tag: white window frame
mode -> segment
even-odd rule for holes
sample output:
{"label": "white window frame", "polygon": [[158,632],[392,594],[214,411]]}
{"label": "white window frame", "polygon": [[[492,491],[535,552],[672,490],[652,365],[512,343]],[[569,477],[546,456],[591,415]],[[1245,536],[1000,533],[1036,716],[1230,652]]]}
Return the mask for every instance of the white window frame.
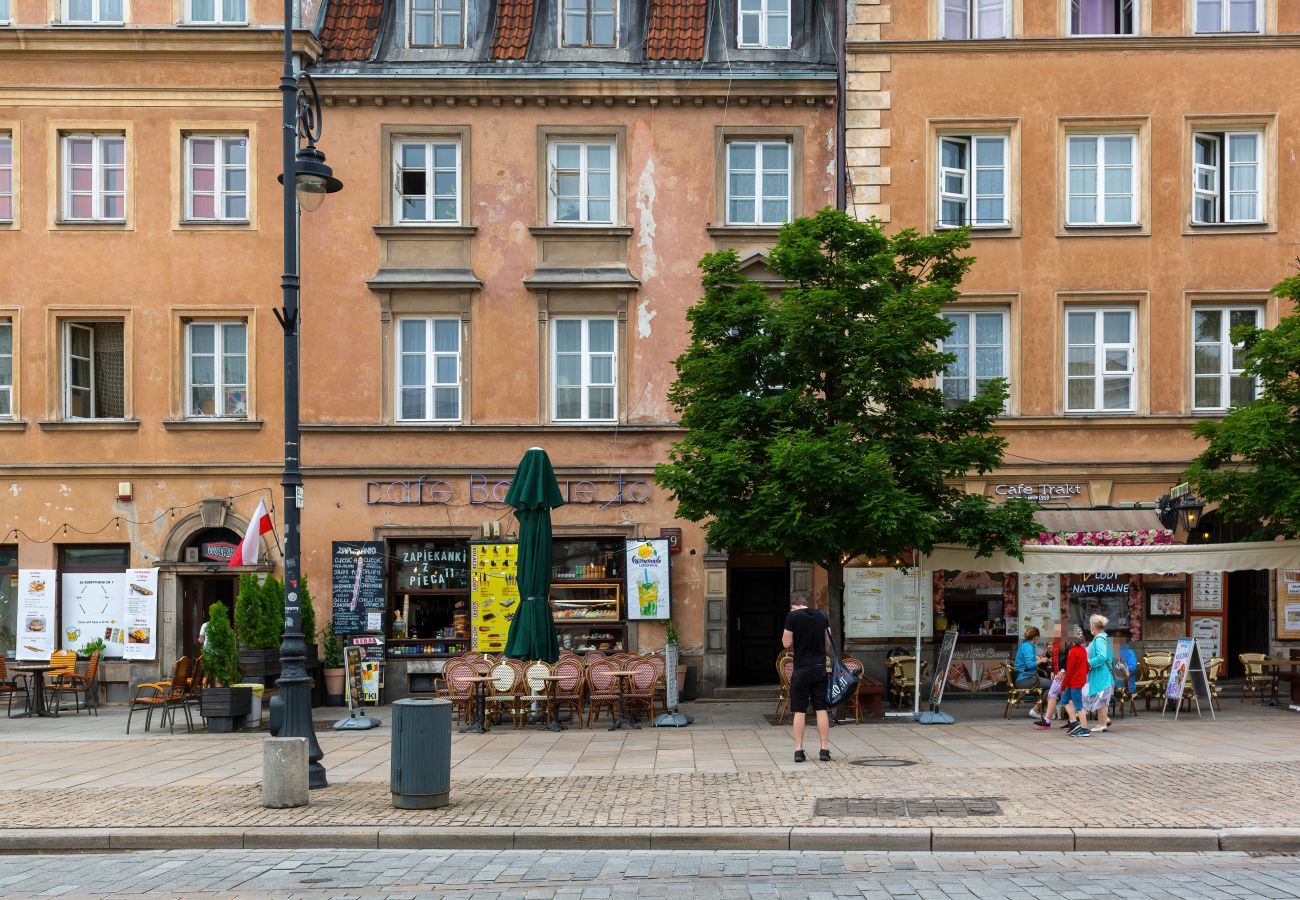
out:
{"label": "white window frame", "polygon": [[[395,137],[392,148],[394,221],[406,225],[455,225],[461,223],[462,209],[462,152],[461,141],[456,138],[445,138]],[[405,218],[404,199],[409,195],[402,192],[402,173],[409,170],[402,165],[402,153],[404,146],[419,145],[423,147],[425,155],[425,191],[423,196],[426,213],[425,218]],[[453,198],[455,205],[455,213],[453,218],[436,218],[437,201],[448,199],[446,195],[437,194],[435,190],[436,173],[449,171],[454,172],[455,190]],[[450,169],[435,164],[435,148],[453,146],[455,153],[455,165]]]}
{"label": "white window frame", "polygon": [[1067,34],[1072,37],[1091,38],[1122,37],[1138,36],[1141,32],[1141,6],[1142,0],[1130,0],[1131,4],[1132,30],[1128,32],[1118,32],[1110,34],[1083,33],[1074,31],[1073,18],[1074,7],[1079,0],[1063,0],[1066,18],[1065,25]]}
{"label": "white window frame", "polygon": [[[248,418],[252,400],[250,385],[249,344],[250,330],[246,320],[234,319],[195,319],[185,325],[185,400],[186,418],[242,420]],[[213,329],[213,350],[201,355],[213,357],[213,383],[196,385],[193,380],[193,360],[196,355],[193,342],[194,327],[209,327]],[[242,353],[228,353],[225,346],[225,326],[240,325],[244,330],[244,345]],[[245,377],[242,383],[226,383],[224,365],[226,358],[243,356]],[[193,390],[196,386],[213,388],[213,413],[203,413],[195,408]],[[244,391],[244,411],[240,413],[225,413],[225,391],[241,387]]]}
{"label": "white window frame", "polygon": [[[984,40],[1010,38],[1012,34],[1011,0],[936,0],[938,7],[938,37],[942,40]],[[1001,8],[1001,32],[995,35],[986,35],[979,29],[982,21],[981,13],[992,8]],[[947,36],[947,21],[949,13],[964,16],[965,22],[964,33],[961,38],[951,38]]]}
{"label": "white window frame", "polygon": [[[67,222],[100,222],[125,223],[128,214],[127,199],[128,151],[125,133],[119,132],[106,133],[65,133],[61,135],[60,145],[61,157],[61,220]],[[92,159],[91,163],[92,183],[90,194],[92,201],[92,215],[88,217],[73,217],[72,212],[72,169],[71,142],[89,140],[92,144]],[[122,146],[122,191],[106,191],[103,187],[105,169],[103,147],[108,141],[119,141]],[[122,196],[122,217],[103,216],[103,200],[109,196]],[[81,195],[86,192],[74,192]]]}
{"label": "white window frame", "polygon": [[13,340],[14,330],[12,317],[0,317],[0,334],[7,336],[8,352],[0,351],[0,360],[7,360],[9,364],[9,375],[7,381],[0,381],[0,419],[8,420],[14,418],[16,414],[13,404],[13,384],[16,373],[14,369],[15,349]]}
{"label": "white window frame", "polygon": [[[251,221],[250,172],[250,142],[248,133],[236,134],[187,134],[184,140],[184,178],[185,222],[212,222],[245,223]],[[214,142],[213,173],[213,191],[195,192],[193,185],[193,173],[196,167],[194,160],[193,147],[195,141],[210,141]],[[194,211],[195,193],[212,194],[214,199],[214,215],[210,217],[198,217]],[[242,166],[226,163],[226,143],[242,140],[245,150],[245,162]],[[226,189],[226,174],[243,168],[244,174],[244,191],[231,191]],[[242,217],[227,216],[225,212],[227,198],[244,197],[245,213]]]}
{"label": "white window frame", "polygon": [[[758,4],[758,9],[744,9],[746,0],[737,0],[737,25],[736,29],[737,47],[741,49],[790,49],[792,37],[792,10],[793,0],[783,0],[786,10],[774,12],[770,7],[772,0],[752,0]],[[758,42],[746,42],[743,37],[745,19],[757,17],[758,25]],[[773,36],[772,19],[785,19],[785,26],[783,40],[780,34]]]}
{"label": "white window frame", "polygon": [[239,26],[248,24],[248,6],[249,0],[234,0],[242,4],[242,15],[237,18],[225,16],[225,5],[228,0],[213,0],[213,17],[209,19],[199,19],[194,16],[194,5],[197,0],[185,0],[186,24],[193,25],[220,26]]}
{"label": "white window frame", "polygon": [[[619,45],[619,0],[613,0],[612,12],[594,10],[594,0],[557,0],[558,28],[558,43],[561,48],[579,48],[616,49]],[[586,21],[584,40],[580,42],[569,42],[566,38],[565,19],[568,6],[582,5],[585,11]],[[593,42],[594,29],[593,24],[596,15],[612,17],[612,42],[607,44]]]}
{"label": "white window frame", "polygon": [[[964,308],[946,309],[942,311],[943,318],[962,316],[967,318],[967,327],[968,341],[964,346],[968,353],[968,374],[964,380],[969,381],[966,396],[960,399],[966,403],[980,395],[977,386],[977,349],[987,348],[991,345],[978,343],[976,336],[976,317],[983,315],[997,315],[1001,320],[1000,339],[1001,358],[1000,365],[1001,374],[991,377],[1004,379],[1010,388],[1011,381],[1010,366],[1010,311],[1005,308],[991,307],[987,308]],[[943,392],[947,369],[936,377],[936,388]],[[938,349],[944,352],[951,352],[952,346],[948,340],[940,342]],[[1010,391],[1006,402],[1010,403]]]}
{"label": "white window frame", "polygon": [[[617,316],[592,315],[588,316],[557,316],[551,318],[550,335],[550,374],[551,420],[557,423],[609,423],[618,421],[619,343],[619,330]],[[566,385],[567,388],[578,388],[581,393],[581,414],[579,418],[559,418],[559,407],[558,358],[562,356],[579,356],[581,377],[579,385]],[[580,350],[561,353],[558,348],[557,332],[560,322],[582,322]],[[611,325],[613,336],[613,351],[595,353],[590,350],[590,327],[592,322],[606,322]],[[592,388],[609,389],[611,394],[611,417],[598,419],[590,417],[590,397]],[[592,360],[598,356],[610,358],[611,382],[595,382],[592,378]]]}
{"label": "white window frame", "polygon": [[11,0],[0,0],[0,25],[7,25],[10,21],[11,12],[10,8]]}
{"label": "white window frame", "polygon": [[[1192,21],[1193,32],[1197,34],[1255,34],[1263,32],[1263,21],[1265,0],[1246,0],[1253,3],[1254,11],[1254,27],[1248,30],[1230,30],[1232,6],[1244,0],[1192,0]],[[1203,5],[1208,6],[1218,5],[1219,11],[1219,27],[1211,30],[1204,31],[1200,30],[1200,10]]]}
{"label": "white window frame", "polygon": [[[1195,131],[1192,137],[1192,224],[1199,225],[1263,224],[1266,220],[1264,204],[1266,178],[1264,132],[1258,129],[1244,129],[1219,132]],[[1254,144],[1254,162],[1235,162],[1230,158],[1235,139],[1250,137]],[[1231,176],[1234,169],[1249,167],[1255,170],[1255,188],[1251,190],[1233,190]],[[1249,218],[1234,218],[1232,214],[1232,199],[1239,196],[1253,196],[1256,216]],[[1212,201],[1215,212],[1214,218],[1207,220],[1200,217],[1198,200]],[[1202,163],[1197,160],[1197,153],[1201,146],[1214,147],[1214,162]]]}
{"label": "white window frame", "polygon": [[[938,175],[936,213],[936,229],[946,229],[967,226],[978,229],[987,228],[1006,228],[1010,226],[1010,135],[1005,133],[993,134],[940,134],[938,138],[936,168]],[[978,194],[978,175],[981,170],[1001,169],[1003,188],[1000,194]],[[979,201],[994,198],[1001,200],[1003,217],[995,221],[979,221],[975,219]],[[1000,166],[980,165],[980,146],[992,142],[1000,143],[1002,148],[1002,162]],[[943,165],[945,143],[962,147],[966,166],[960,169]],[[943,222],[944,202],[962,203],[965,210],[962,223]],[[948,178],[960,179],[960,192],[949,191]]]}
{"label": "white window frame", "polygon": [[[790,222],[793,214],[794,168],[794,148],[792,142],[787,140],[733,139],[727,141],[725,157],[726,164],[724,209],[726,225],[755,226],[778,226]],[[764,160],[769,147],[782,147],[787,155],[785,172],[787,189],[784,196],[775,195],[769,196],[764,192],[763,176],[766,171]],[[754,169],[738,170],[733,168],[732,153],[734,148],[747,145],[754,148]],[[752,197],[732,194],[732,174],[751,174],[754,179],[754,193]],[[754,204],[754,214],[752,219],[743,221],[732,217],[732,199],[752,200]],[[765,202],[784,200],[785,210],[779,221],[771,221],[765,218],[763,210]]]}
{"label": "white window frame", "polygon": [[[465,0],[407,0],[407,11],[408,23],[407,46],[414,49],[449,49],[464,48],[466,41],[466,33],[467,5]],[[441,41],[443,19],[454,14],[459,20],[458,36],[455,44]],[[415,39],[417,18],[422,19],[427,18],[431,19],[432,33],[433,39],[431,43],[417,43]],[[429,3],[430,9],[416,9],[416,3]]]}
{"label": "white window frame", "polygon": [[70,18],[71,0],[62,0],[61,17],[62,23],[72,25],[124,25],[129,17],[128,0],[120,0],[121,10],[121,18],[113,19],[105,19],[101,11],[106,0],[88,0],[91,4],[91,17],[84,19],[74,19]]}
{"label": "white window frame", "polygon": [[[16,184],[14,180],[14,142],[12,132],[5,131],[0,133],[0,146],[7,147],[9,160],[8,164],[0,164],[0,173],[9,173],[9,190],[0,192],[0,197],[8,198],[10,209],[8,217],[0,216],[0,223],[8,224],[14,222],[17,214],[16,203]],[[0,0],[1,4],[6,0]]]}
{"label": "white window frame", "polygon": [[[618,217],[618,146],[616,140],[587,140],[554,137],[548,140],[547,153],[547,178],[548,222],[554,226],[613,225]],[[579,182],[579,217],[575,219],[558,220],[557,215],[558,195],[558,178],[561,173],[557,165],[558,151],[561,146],[578,146],[580,154],[579,169],[563,169],[564,174],[577,174]],[[609,176],[610,192],[607,198],[609,205],[609,217],[605,219],[590,218],[589,202],[594,197],[590,193],[590,176],[593,171],[588,162],[589,150],[593,147],[606,147],[609,153]]]}
{"label": "white window frame", "polygon": [[[462,323],[458,317],[426,315],[396,317],[394,331],[395,369],[394,386],[395,390],[394,409],[394,421],[416,423],[420,422],[453,423],[463,421],[463,394]],[[418,355],[424,357],[425,375],[423,384],[406,384],[403,379],[403,357]],[[402,339],[405,323],[421,323],[424,327],[424,349],[420,351],[404,351]],[[404,417],[403,390],[422,388],[424,396],[424,415],[417,417]],[[436,417],[436,395],[438,390],[452,389],[456,390],[456,413],[454,417]],[[449,323],[454,326],[456,333],[456,349],[452,351],[437,351],[435,341],[438,325]],[[438,359],[455,359],[456,377],[454,382],[437,381]]]}
{"label": "white window frame", "polygon": [[[1065,161],[1065,218],[1067,227],[1130,227],[1139,225],[1141,220],[1141,146],[1138,132],[1118,131],[1114,132],[1086,133],[1072,132],[1066,134]],[[1107,141],[1122,137],[1129,139],[1130,147],[1130,189],[1129,193],[1131,216],[1127,221],[1112,221],[1106,219],[1106,200],[1108,196],[1125,196],[1117,193],[1107,193],[1105,177],[1108,169],[1121,169],[1122,165],[1108,165],[1105,156]],[[1094,220],[1078,222],[1070,220],[1073,195],[1071,191],[1071,174],[1074,169],[1086,170],[1090,168],[1094,171],[1096,192],[1094,196]],[[1096,162],[1093,166],[1074,165],[1071,161],[1070,147],[1074,142],[1090,140],[1095,142]]]}
{"label": "white window frame", "polygon": [[[1067,414],[1129,414],[1136,411],[1137,399],[1137,351],[1138,311],[1136,307],[1071,307],[1066,310],[1064,372],[1064,408]],[[1128,405],[1123,408],[1109,408],[1105,407],[1104,390],[1106,378],[1127,378],[1129,382]],[[1105,342],[1104,317],[1106,313],[1126,313],[1129,324],[1127,342]],[[1071,347],[1093,347],[1093,374],[1089,376],[1071,376],[1069,372]],[[1071,344],[1070,339],[1070,320],[1072,316],[1094,315],[1093,343],[1087,344]],[[1090,408],[1070,407],[1070,382],[1090,379],[1093,383],[1093,404]],[[1107,351],[1127,350],[1128,365],[1125,370],[1108,372],[1105,367]]]}
{"label": "white window frame", "polygon": [[[86,324],[70,321],[63,324],[62,370],[63,374],[63,411],[65,419],[93,419],[95,406],[94,349],[94,329]],[[77,330],[87,332],[90,348],[88,357],[74,356],[72,348],[72,333]],[[74,416],[73,392],[84,392],[89,398],[88,407],[91,416]],[[73,384],[72,363],[74,359],[83,360],[87,363],[87,384]]]}
{"label": "white window frame", "polygon": [[[1244,305],[1197,305],[1192,307],[1191,386],[1192,409],[1197,412],[1223,412],[1231,408],[1231,378],[1243,376],[1243,368],[1234,365],[1234,351],[1240,351],[1242,346],[1231,341],[1231,317],[1233,313],[1249,312],[1253,314],[1255,327],[1263,327],[1264,311],[1262,306]],[[1199,341],[1196,326],[1196,314],[1204,312],[1216,312],[1222,315],[1219,334],[1214,341]],[[1219,348],[1220,373],[1198,374],[1196,367],[1196,350],[1204,346],[1213,346]],[[1219,404],[1212,406],[1197,406],[1197,380],[1212,378],[1219,380]],[[1259,387],[1257,379],[1254,386],[1252,399],[1258,397]]]}

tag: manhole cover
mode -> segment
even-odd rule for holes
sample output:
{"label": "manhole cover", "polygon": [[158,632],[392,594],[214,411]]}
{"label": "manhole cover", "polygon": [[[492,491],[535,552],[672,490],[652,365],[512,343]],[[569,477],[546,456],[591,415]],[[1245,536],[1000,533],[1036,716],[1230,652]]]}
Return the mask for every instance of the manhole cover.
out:
{"label": "manhole cover", "polygon": [[814,817],[848,818],[861,817],[876,818],[949,817],[983,817],[1004,815],[997,800],[1004,798],[921,797],[920,798],[820,798],[815,802]]}
{"label": "manhole cover", "polygon": [[868,757],[852,760],[850,764],[861,766],[886,767],[902,767],[916,765],[915,761],[903,759],[880,757]]}

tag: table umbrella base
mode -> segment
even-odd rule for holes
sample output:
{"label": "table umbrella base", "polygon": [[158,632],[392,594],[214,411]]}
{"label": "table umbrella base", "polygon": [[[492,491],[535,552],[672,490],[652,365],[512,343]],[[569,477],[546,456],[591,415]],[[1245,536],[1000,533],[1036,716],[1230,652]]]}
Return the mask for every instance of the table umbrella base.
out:
{"label": "table umbrella base", "polygon": [[378,727],[382,724],[381,720],[363,715],[354,715],[341,719],[333,724],[333,730],[363,730]]}
{"label": "table umbrella base", "polygon": [[654,722],[654,727],[684,727],[693,723],[694,718],[679,712],[671,712],[657,716]]}

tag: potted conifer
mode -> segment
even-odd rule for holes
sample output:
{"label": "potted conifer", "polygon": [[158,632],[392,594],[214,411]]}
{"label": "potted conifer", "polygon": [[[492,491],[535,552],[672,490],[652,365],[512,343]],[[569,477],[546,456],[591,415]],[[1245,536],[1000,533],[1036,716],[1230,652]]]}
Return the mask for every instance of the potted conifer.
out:
{"label": "potted conifer", "polygon": [[202,688],[200,692],[200,713],[207,721],[209,731],[215,733],[233,732],[236,719],[243,719],[251,712],[252,690],[246,687],[233,687],[240,679],[240,657],[236,646],[235,635],[230,625],[228,612],[224,604],[217,602],[212,605],[203,650],[204,669],[209,681],[216,686]]}
{"label": "potted conifer", "polygon": [[255,574],[245,573],[240,576],[240,589],[235,601],[235,626],[238,639],[239,666],[245,677],[259,681],[264,684],[272,684],[279,673],[279,648],[281,628],[274,623],[278,589],[280,607],[282,612],[282,585],[271,575],[262,583]]}

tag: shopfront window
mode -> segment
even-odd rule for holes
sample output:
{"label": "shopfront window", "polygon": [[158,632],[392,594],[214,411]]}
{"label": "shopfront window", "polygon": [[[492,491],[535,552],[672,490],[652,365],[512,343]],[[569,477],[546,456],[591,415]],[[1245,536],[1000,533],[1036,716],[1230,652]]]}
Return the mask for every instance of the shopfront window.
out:
{"label": "shopfront window", "polygon": [[1130,575],[1118,573],[1099,573],[1099,574],[1071,576],[1067,590],[1069,601],[1069,624],[1078,625],[1085,635],[1091,634],[1089,622],[1092,615],[1099,614],[1109,619],[1105,630],[1110,634],[1118,631],[1129,632],[1131,624],[1130,601]]}
{"label": "shopfront window", "polygon": [[0,547],[0,654],[6,657],[12,657],[16,648],[17,620],[17,604],[16,600],[17,584],[17,548],[12,546]]}
{"label": "shopfront window", "polygon": [[467,540],[445,539],[389,542],[390,589],[387,633],[395,655],[449,655],[469,651],[470,627],[469,592],[469,544]]}
{"label": "shopfront window", "polygon": [[625,650],[627,646],[623,591],[625,540],[620,537],[573,539],[562,538],[554,540],[551,597],[552,612],[556,622],[560,647],[578,652],[597,650],[604,652]]}

